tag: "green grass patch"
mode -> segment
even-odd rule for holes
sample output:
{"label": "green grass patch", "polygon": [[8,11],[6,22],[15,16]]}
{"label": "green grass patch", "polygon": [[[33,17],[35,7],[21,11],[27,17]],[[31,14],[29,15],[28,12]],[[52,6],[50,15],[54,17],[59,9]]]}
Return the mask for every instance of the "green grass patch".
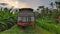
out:
{"label": "green grass patch", "polygon": [[51,32],[55,32],[56,34],[60,34],[60,27],[56,25],[47,23],[43,22],[45,21],[36,20],[37,25],[38,25],[43,28]]}
{"label": "green grass patch", "polygon": [[[3,32],[0,32],[0,34],[55,34],[45,30],[41,28],[39,26],[36,26],[36,28],[34,30],[28,30],[27,28],[26,31],[20,28],[17,25],[13,26],[12,28]],[[27,32],[26,32],[27,31]]]}

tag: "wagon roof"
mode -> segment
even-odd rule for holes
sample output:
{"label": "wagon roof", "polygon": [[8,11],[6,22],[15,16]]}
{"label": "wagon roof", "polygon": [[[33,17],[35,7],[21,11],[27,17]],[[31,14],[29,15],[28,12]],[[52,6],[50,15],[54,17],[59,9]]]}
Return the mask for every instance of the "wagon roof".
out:
{"label": "wagon roof", "polygon": [[33,11],[33,9],[31,8],[23,8],[19,9],[20,11],[24,10],[28,10]]}

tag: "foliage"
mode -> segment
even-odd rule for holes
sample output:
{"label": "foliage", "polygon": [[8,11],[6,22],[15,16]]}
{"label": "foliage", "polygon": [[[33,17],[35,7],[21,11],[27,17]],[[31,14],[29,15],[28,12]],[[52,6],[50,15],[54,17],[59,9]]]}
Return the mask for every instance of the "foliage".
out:
{"label": "foliage", "polygon": [[43,28],[49,31],[54,32],[57,34],[60,34],[60,27],[56,25],[43,22],[44,21],[36,20],[37,25],[38,25]]}
{"label": "foliage", "polygon": [[10,11],[14,8],[8,9],[9,8],[4,8],[4,9],[3,11],[1,7],[0,12],[0,31],[3,31],[7,29],[11,28],[11,25],[12,27],[15,23],[16,25],[17,19],[17,13],[19,12],[15,12],[14,15],[12,10],[12,12]]}

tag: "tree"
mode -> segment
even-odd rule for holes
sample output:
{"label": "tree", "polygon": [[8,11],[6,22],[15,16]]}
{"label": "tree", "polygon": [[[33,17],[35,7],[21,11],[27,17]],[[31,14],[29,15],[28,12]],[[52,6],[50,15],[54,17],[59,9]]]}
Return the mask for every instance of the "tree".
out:
{"label": "tree", "polygon": [[41,9],[41,14],[44,14],[44,6],[38,6],[38,9]]}
{"label": "tree", "polygon": [[56,3],[56,7],[59,8],[60,8],[60,2],[54,2]]}
{"label": "tree", "polygon": [[44,10],[44,6],[38,6],[37,11],[41,11],[39,12],[44,13],[40,10]]}
{"label": "tree", "polygon": [[58,12],[60,9],[60,2],[55,1],[57,2],[55,2]]}
{"label": "tree", "polygon": [[49,11],[48,7],[46,7],[44,12],[45,12],[46,15],[48,15]]}
{"label": "tree", "polygon": [[52,8],[53,10],[54,6],[53,1],[52,3],[51,1],[50,5]]}

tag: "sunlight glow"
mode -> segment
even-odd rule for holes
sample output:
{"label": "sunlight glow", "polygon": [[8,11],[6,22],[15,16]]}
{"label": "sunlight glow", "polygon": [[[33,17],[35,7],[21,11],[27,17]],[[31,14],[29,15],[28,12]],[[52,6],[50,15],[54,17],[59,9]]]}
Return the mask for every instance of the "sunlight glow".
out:
{"label": "sunlight glow", "polygon": [[26,8],[30,7],[28,4],[16,1],[8,0],[2,0],[8,4],[8,6],[14,6],[16,8],[25,8],[28,7]]}

